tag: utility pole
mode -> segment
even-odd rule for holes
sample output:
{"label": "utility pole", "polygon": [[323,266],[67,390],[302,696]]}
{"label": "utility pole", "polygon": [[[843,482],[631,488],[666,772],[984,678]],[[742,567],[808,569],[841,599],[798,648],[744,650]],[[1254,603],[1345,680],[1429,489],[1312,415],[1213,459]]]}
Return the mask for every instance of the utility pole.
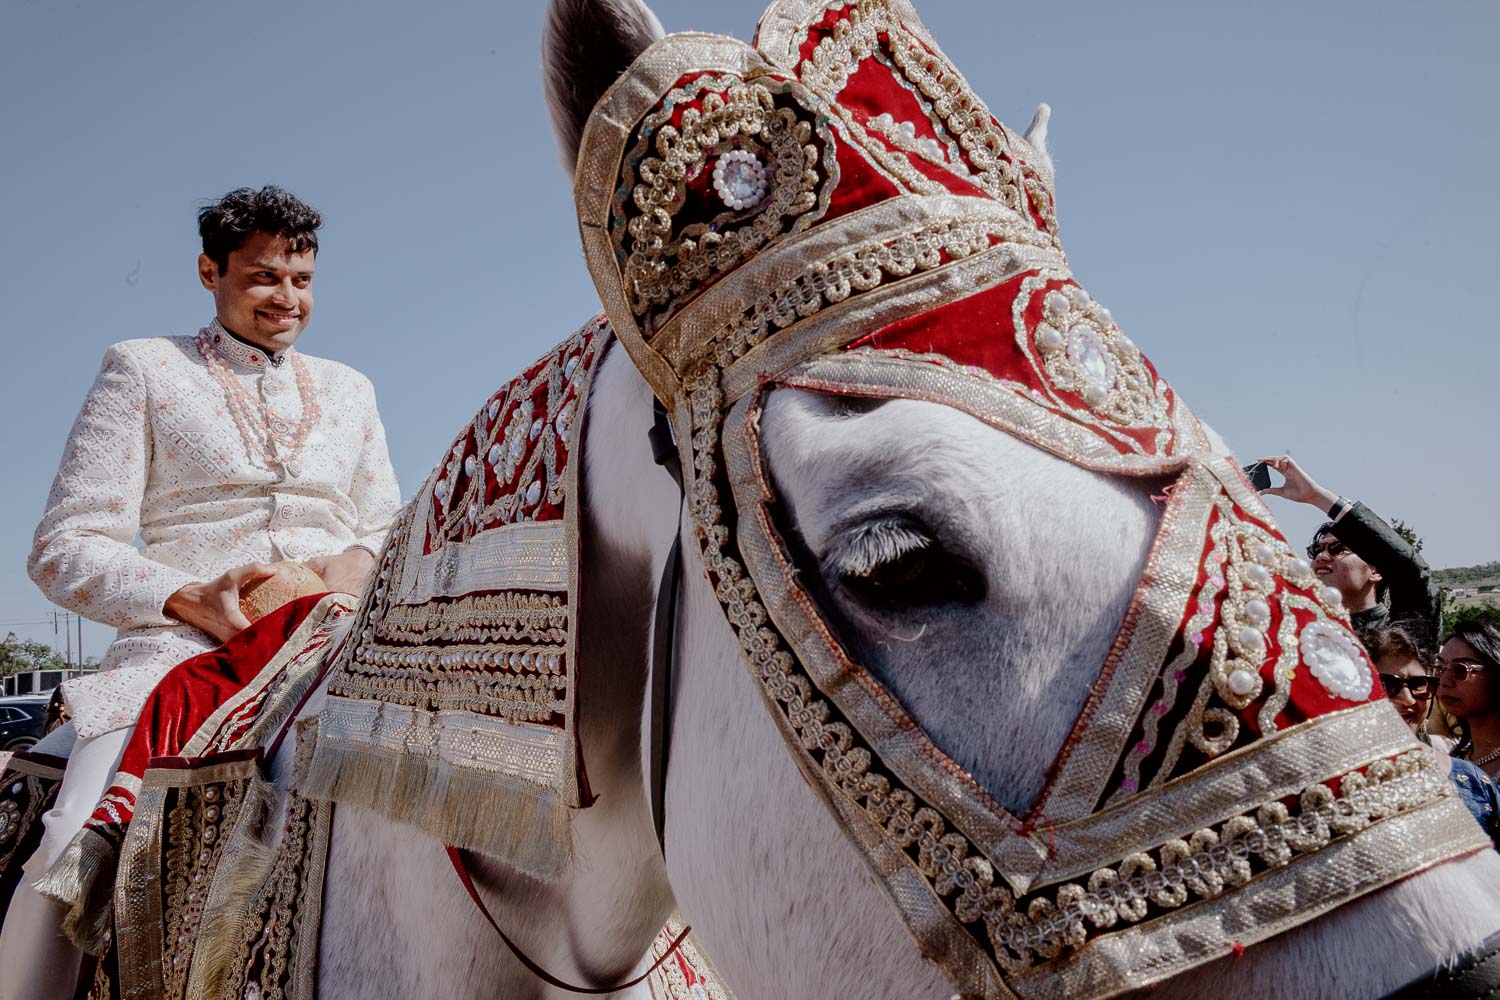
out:
{"label": "utility pole", "polygon": [[83,641],[82,630],[82,618],[80,614],[77,617],[77,643],[78,665],[81,671],[84,665]]}

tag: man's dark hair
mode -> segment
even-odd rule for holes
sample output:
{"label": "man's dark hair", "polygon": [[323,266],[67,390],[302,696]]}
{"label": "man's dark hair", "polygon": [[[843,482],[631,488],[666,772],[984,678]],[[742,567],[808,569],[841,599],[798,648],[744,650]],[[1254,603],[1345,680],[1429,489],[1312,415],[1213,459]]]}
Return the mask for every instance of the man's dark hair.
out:
{"label": "man's dark hair", "polygon": [[214,260],[221,274],[226,270],[230,253],[241,247],[251,232],[263,232],[285,238],[290,252],[317,251],[318,243],[316,232],[322,224],[322,215],[285,190],[269,185],[258,190],[242,188],[229,192],[216,202],[202,208],[198,214],[198,226],[204,254]]}
{"label": "man's dark hair", "polygon": [[1436,656],[1425,628],[1418,622],[1405,619],[1362,631],[1360,637],[1373,661],[1378,661],[1390,656],[1416,661],[1431,674],[1435,666]]}
{"label": "man's dark hair", "polygon": [[[1330,520],[1325,522],[1317,528],[1313,534],[1310,544],[1311,548],[1319,547],[1325,537],[1339,538],[1334,530],[1335,526],[1334,522]],[[1389,587],[1383,577],[1376,585],[1376,600],[1382,603],[1387,603],[1387,596],[1389,592]]]}
{"label": "man's dark hair", "polygon": [[[1454,628],[1450,638],[1457,638],[1469,643],[1492,672],[1500,672],[1500,622],[1484,619],[1472,619],[1460,623]],[[1500,682],[1500,677],[1495,677],[1493,681]]]}

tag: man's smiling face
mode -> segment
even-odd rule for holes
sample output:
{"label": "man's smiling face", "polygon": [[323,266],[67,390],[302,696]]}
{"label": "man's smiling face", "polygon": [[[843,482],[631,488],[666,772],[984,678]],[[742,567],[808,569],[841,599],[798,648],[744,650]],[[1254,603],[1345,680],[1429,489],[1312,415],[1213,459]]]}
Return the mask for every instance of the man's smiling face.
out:
{"label": "man's smiling face", "polygon": [[258,231],[249,233],[241,246],[229,253],[227,265],[222,271],[208,255],[199,255],[199,281],[214,295],[218,319],[228,330],[274,354],[290,348],[306,326],[313,307],[312,283],[316,250],[291,251],[285,237]]}

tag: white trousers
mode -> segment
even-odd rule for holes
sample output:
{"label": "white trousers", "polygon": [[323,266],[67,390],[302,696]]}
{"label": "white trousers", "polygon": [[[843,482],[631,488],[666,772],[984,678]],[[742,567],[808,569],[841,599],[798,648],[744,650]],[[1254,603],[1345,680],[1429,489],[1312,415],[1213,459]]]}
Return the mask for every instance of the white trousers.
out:
{"label": "white trousers", "polygon": [[[31,883],[43,876],[83,826],[112,781],[133,727],[75,742],[54,806],[43,816],[44,832],[41,842],[24,867],[25,876],[15,890],[0,931],[0,1000],[66,1000],[74,995],[83,955],[61,931],[65,908],[35,892]],[[46,753],[67,739],[71,723],[50,735],[33,749]]]}

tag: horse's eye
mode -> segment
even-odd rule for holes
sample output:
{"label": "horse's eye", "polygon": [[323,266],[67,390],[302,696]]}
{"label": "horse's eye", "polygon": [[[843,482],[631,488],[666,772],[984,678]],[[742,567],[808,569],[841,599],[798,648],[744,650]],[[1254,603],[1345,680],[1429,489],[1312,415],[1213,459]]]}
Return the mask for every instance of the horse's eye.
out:
{"label": "horse's eye", "polygon": [[860,525],[843,536],[825,561],[825,571],[856,599],[874,610],[923,609],[952,604],[973,604],[984,598],[984,576],[967,560],[945,549],[926,529],[906,519],[885,519]]}

